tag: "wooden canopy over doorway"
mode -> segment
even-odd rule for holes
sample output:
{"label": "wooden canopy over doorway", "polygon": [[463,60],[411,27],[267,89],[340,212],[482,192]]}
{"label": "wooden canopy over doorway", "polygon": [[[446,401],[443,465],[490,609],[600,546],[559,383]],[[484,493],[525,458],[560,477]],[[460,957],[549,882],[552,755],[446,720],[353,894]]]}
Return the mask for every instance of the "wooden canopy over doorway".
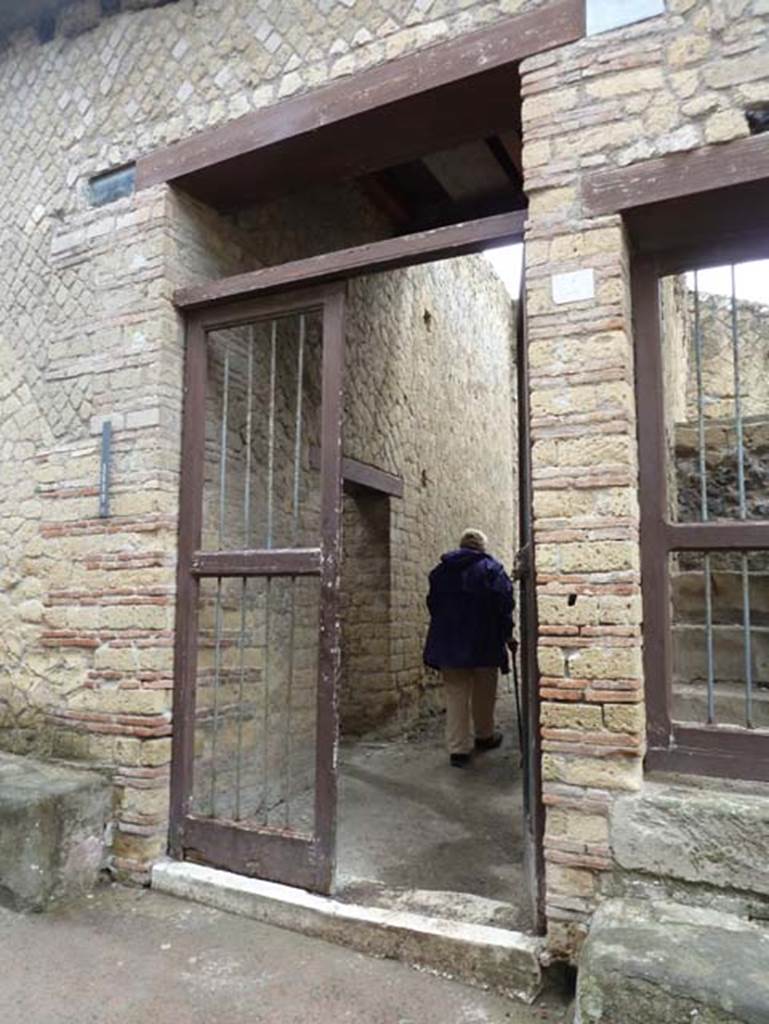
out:
{"label": "wooden canopy over doorway", "polygon": [[584,0],[561,0],[534,11],[495,22],[492,26],[378,66],[204,132],[143,157],[137,161],[137,188],[170,182],[218,210],[232,210],[333,181],[356,180],[390,213],[399,234],[522,208],[525,204],[521,164],[519,63],[524,57],[577,40],[584,34]]}

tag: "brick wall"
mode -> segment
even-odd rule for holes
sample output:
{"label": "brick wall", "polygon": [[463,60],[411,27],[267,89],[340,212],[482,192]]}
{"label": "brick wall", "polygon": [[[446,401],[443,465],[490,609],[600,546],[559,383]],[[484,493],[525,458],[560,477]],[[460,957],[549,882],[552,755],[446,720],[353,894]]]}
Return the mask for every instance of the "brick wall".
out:
{"label": "brick wall", "polygon": [[[503,15],[523,6],[509,0],[442,5],[316,4],[229,4],[226,19],[218,2],[181,2],[102,18],[98,4],[70,4],[52,41],[42,45],[31,27],[0,42],[0,163],[15,170],[6,184],[1,266],[3,314],[0,330],[3,490],[0,500],[0,730],[3,746],[91,760],[117,770],[115,862],[119,870],[141,874],[166,845],[181,386],[181,330],[170,301],[174,286],[255,266],[253,242],[209,211],[158,189],[96,209],[89,208],[85,186],[89,176],[205,127]],[[100,425],[104,416],[113,422],[112,520],[97,518]]]}
{"label": "brick wall", "polygon": [[[523,64],[524,162],[530,203],[527,258],[530,363],[542,698],[544,799],[547,806],[546,848],[549,937],[553,950],[573,954],[578,947],[612,859],[607,810],[616,793],[641,787],[644,734],[635,411],[627,248],[619,217],[585,218],[580,180],[595,167],[630,163],[746,135],[745,105],[769,98],[769,10],[756,0],[731,3],[670,0],[667,14],[526,60]],[[594,269],[595,298],[559,306],[552,301],[551,275],[581,269]]]}
{"label": "brick wall", "polygon": [[[0,57],[0,163],[15,170],[6,183],[0,280],[0,385],[4,487],[0,502],[0,703],[5,745],[33,746],[118,767],[116,864],[139,872],[165,845],[181,361],[180,329],[170,302],[172,285],[253,265],[255,254],[216,218],[157,189],[92,211],[83,192],[88,176],[198,130],[504,15],[540,5],[516,0],[403,2],[233,4],[183,1],[101,19],[94,4],[43,46],[29,30],[1,42]],[[554,950],[572,954],[580,942],[612,854],[605,813],[616,792],[640,786],[643,725],[633,369],[625,242],[618,218],[585,219],[580,192],[581,177],[595,167],[629,163],[746,135],[745,105],[769,101],[766,0],[669,0],[667,14],[524,62],[524,159],[530,202],[527,259],[543,714],[550,940]],[[96,518],[99,418],[106,414],[116,425],[112,521]],[[596,297],[574,305],[553,305],[550,275],[581,268],[595,270]]]}

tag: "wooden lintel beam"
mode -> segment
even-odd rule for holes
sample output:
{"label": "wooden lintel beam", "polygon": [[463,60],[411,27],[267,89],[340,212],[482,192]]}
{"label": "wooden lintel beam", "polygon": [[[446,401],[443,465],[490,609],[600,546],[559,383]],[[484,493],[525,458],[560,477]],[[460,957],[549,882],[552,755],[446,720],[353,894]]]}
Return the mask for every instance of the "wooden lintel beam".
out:
{"label": "wooden lintel beam", "polygon": [[454,83],[463,81],[494,68],[514,65],[525,57],[575,41],[585,34],[584,0],[559,0],[534,10],[503,19],[490,26],[423,49],[259,111],[251,112],[228,123],[150,153],[137,161],[137,189],[170,181],[308,133],[316,133],[320,142],[325,128]]}
{"label": "wooden lintel beam", "polygon": [[402,478],[379,468],[350,458],[343,458],[342,463],[343,482],[348,489],[353,491],[360,489],[396,498],[404,498],[404,483]]}
{"label": "wooden lintel beam", "polygon": [[297,287],[325,283],[367,273],[378,272],[477,252],[492,244],[519,242],[523,240],[526,210],[512,212],[370,243],[228,277],[220,280],[177,290],[173,300],[179,309],[189,310],[228,300],[240,299]]}
{"label": "wooden lintel beam", "polygon": [[769,178],[769,135],[758,135],[689,152],[672,154],[658,159],[643,161],[624,167],[595,171],[584,178],[582,188],[584,213],[588,216],[599,216],[726,187],[744,184]]}
{"label": "wooden lintel beam", "polygon": [[[380,468],[352,458],[342,457],[342,471],[343,483],[347,489],[353,492],[360,489],[396,498],[402,498],[404,494],[404,483],[403,478]],[[311,468],[318,470],[320,466],[320,449],[316,446],[310,446],[310,464]]]}

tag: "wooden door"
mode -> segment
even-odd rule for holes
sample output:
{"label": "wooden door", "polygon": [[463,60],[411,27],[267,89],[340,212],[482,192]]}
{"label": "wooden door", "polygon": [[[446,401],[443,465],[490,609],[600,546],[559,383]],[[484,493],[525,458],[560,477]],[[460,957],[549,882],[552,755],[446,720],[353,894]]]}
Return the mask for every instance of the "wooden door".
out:
{"label": "wooden door", "polygon": [[337,704],[339,657],[337,601],[341,526],[341,407],[344,295],[340,285],[204,308],[187,314],[172,771],[171,851],[173,855],[321,892],[331,891],[335,861]]}

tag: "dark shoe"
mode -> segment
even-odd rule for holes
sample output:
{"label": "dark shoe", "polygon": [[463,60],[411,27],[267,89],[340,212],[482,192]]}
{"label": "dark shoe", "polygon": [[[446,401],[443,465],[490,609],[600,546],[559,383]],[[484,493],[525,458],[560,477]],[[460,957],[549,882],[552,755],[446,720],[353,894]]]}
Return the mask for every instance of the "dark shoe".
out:
{"label": "dark shoe", "polygon": [[471,759],[471,755],[468,753],[452,753],[450,756],[450,762],[451,766],[461,768],[467,767]]}
{"label": "dark shoe", "polygon": [[483,738],[476,738],[475,743],[475,749],[481,751],[486,751],[495,749],[501,746],[503,739],[503,733],[500,731],[495,731],[491,737]]}

